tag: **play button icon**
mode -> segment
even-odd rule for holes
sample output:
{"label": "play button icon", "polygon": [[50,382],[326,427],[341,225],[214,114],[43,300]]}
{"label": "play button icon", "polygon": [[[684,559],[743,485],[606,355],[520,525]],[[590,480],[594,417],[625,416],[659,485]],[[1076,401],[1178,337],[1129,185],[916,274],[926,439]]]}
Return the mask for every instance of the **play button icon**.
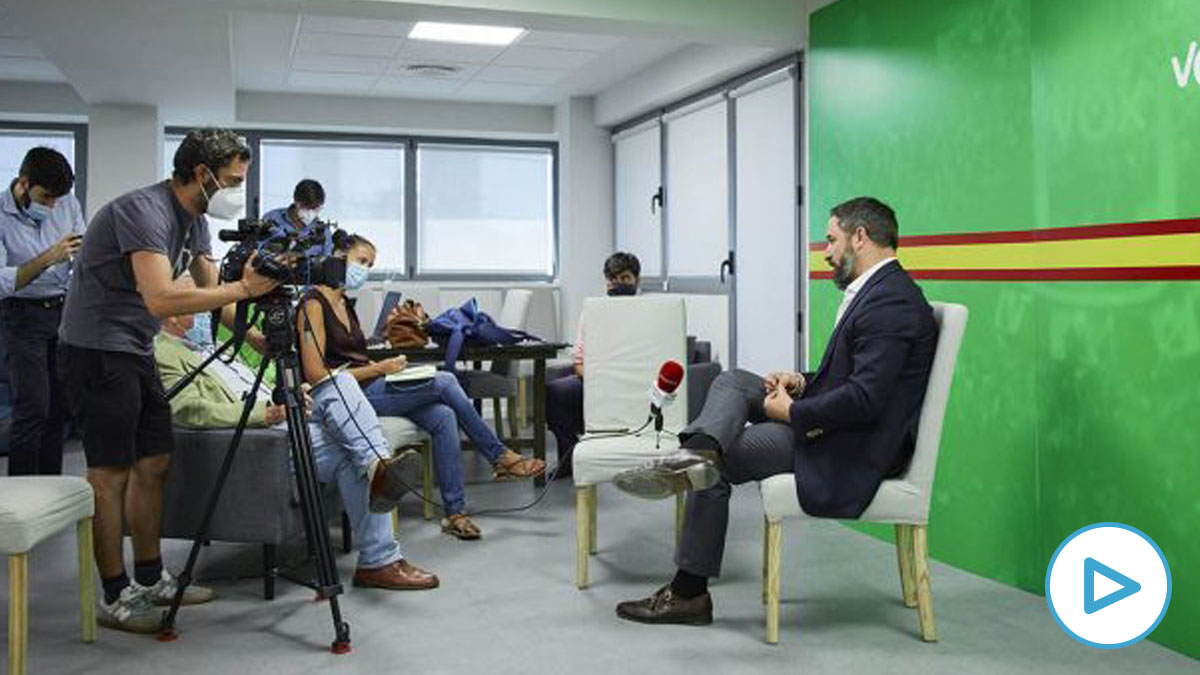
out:
{"label": "play button icon", "polygon": [[[1132,595],[1141,590],[1141,585],[1137,582],[1088,556],[1084,561],[1084,613],[1092,614]],[[1117,590],[1110,592],[1097,600],[1095,592],[1095,583],[1097,573],[1121,586]]]}
{"label": "play button icon", "polygon": [[1164,554],[1148,536],[1135,528],[1119,523],[1100,523],[1079,529],[1065,539],[1051,559],[1046,576],[1047,603],[1055,620],[1072,638],[1090,646],[1112,649],[1136,643],[1153,631],[1166,613],[1171,593],[1171,576]]}

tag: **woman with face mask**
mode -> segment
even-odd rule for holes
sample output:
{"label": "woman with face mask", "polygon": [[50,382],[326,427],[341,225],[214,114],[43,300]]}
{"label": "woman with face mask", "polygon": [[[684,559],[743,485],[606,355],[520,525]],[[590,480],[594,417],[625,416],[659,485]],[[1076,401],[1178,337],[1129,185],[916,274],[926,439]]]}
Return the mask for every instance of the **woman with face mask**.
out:
{"label": "woman with face mask", "polygon": [[300,354],[306,380],[314,385],[336,368],[343,367],[356,379],[378,416],[407,417],[431,435],[435,468],[445,514],[442,524],[443,531],[460,539],[480,539],[481,530],[466,516],[459,426],[463,428],[475,447],[493,465],[494,479],[533,478],[545,472],[544,461],[525,457],[505,447],[492,430],[481,418],[453,375],[439,371],[432,379],[409,383],[386,383],[386,376],[403,370],[407,364],[403,356],[374,362],[367,355],[366,342],[351,300],[344,291],[361,289],[375,260],[376,248],[363,237],[340,232],[333,238],[335,254],[347,259],[345,287],[318,286],[306,297],[297,320],[301,337]]}

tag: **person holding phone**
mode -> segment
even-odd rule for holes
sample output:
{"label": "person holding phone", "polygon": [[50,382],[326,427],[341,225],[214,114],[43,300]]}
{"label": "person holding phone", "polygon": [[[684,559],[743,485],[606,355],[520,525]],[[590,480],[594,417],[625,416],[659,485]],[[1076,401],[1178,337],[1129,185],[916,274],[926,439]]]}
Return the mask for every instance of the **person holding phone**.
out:
{"label": "person holding phone", "polygon": [[74,174],[68,161],[59,151],[46,147],[34,147],[25,154],[17,176],[0,198],[0,320],[13,403],[8,475],[55,475],[61,473],[65,426],[70,417],[65,388],[57,373],[58,331],[74,255],[81,245],[85,222],[79,202],[73,194]]}

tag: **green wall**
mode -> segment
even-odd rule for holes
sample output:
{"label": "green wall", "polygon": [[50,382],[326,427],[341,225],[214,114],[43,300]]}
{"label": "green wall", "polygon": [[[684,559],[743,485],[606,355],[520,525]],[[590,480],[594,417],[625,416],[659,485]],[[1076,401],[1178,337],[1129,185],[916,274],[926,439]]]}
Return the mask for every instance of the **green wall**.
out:
{"label": "green wall", "polygon": [[[1200,83],[1179,89],[1171,68],[1171,56],[1186,57],[1190,40],[1200,40],[1200,2],[1175,0],[842,0],[812,15],[808,69],[812,241],[823,239],[829,206],[857,194],[877,195],[897,208],[902,235],[1024,230],[1200,216]],[[1170,611],[1150,638],[1192,656],[1200,656],[1200,496],[1200,282],[1036,282],[922,281],[929,299],[966,303],[971,314],[950,402],[934,492],[929,538],[934,558],[1040,594],[1049,557],[1064,537],[1083,525],[1112,519],[1142,528],[1162,547],[1171,566],[1175,585]],[[812,353],[820,355],[840,296],[828,281],[812,286]]]}

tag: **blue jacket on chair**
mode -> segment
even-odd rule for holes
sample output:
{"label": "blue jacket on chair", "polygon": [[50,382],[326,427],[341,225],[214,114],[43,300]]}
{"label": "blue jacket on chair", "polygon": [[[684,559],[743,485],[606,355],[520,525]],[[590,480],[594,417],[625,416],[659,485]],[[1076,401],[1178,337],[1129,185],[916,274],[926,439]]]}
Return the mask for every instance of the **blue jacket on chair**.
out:
{"label": "blue jacket on chair", "polygon": [[795,472],[800,504],[809,515],[839,518],[857,518],[868,507],[883,479],[901,474],[911,458],[915,443],[917,424],[937,344],[937,325],[922,291],[896,260],[883,266],[866,281],[835,328],[816,373],[804,375],[807,383],[802,396],[792,403],[789,415],[796,439]]}

